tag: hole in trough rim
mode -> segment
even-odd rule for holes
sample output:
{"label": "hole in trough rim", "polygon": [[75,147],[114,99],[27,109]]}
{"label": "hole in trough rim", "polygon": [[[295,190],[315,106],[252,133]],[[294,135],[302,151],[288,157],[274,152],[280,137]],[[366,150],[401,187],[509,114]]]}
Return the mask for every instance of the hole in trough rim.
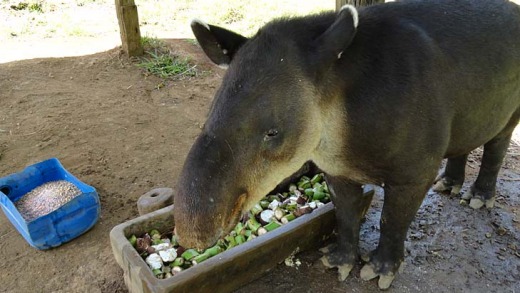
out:
{"label": "hole in trough rim", "polygon": [[149,196],[153,198],[158,196],[160,194],[156,193],[154,193]]}
{"label": "hole in trough rim", "polygon": [[7,197],[11,192],[11,187],[7,186],[4,186],[0,187],[0,192],[4,193]]}

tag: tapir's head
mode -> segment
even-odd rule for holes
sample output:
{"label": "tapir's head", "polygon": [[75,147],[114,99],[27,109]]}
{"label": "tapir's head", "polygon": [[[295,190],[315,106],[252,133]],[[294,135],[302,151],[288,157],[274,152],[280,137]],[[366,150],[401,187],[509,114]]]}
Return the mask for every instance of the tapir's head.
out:
{"label": "tapir's head", "polygon": [[357,11],[351,6],[347,6],[337,15],[320,15],[305,19],[279,20],[264,26],[253,38],[247,38],[233,32],[195,20],[192,24],[192,30],[205,53],[214,63],[228,68],[221,87],[216,94],[206,122],[201,133],[190,150],[181,172],[174,201],[176,229],[181,244],[186,247],[208,247],[230,231],[242,215],[280,182],[298,170],[306,162],[313,159],[313,155],[323,143],[323,132],[322,113],[326,107],[326,97],[316,84],[327,82],[327,74],[353,39],[357,24]]}

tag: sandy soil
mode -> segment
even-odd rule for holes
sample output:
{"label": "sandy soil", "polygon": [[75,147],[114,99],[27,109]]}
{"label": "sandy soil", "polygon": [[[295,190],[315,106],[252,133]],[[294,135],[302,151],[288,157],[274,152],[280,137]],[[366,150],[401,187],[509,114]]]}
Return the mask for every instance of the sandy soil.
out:
{"label": "sandy soil", "polygon": [[[223,71],[211,65],[196,46],[184,40],[167,41],[175,52],[191,56],[205,73],[194,79],[169,82],[161,88],[162,80],[151,76],[146,77],[134,64],[120,55],[118,49],[80,57],[37,59],[0,64],[0,177],[23,169],[27,165],[52,157],[58,157],[69,171],[98,190],[102,206],[101,218],[92,230],[71,242],[52,250],[40,251],[30,247],[0,212],[0,292],[126,292],[121,270],[115,263],[109,243],[108,232],[116,225],[137,216],[136,202],[140,195],[155,187],[173,186],[185,156],[198,133],[214,93],[219,85]],[[520,191],[520,139],[511,146],[499,179],[497,207],[491,210],[474,211],[459,205],[458,199],[430,192],[413,225],[406,245],[407,251],[405,272],[397,278],[389,292],[520,292],[520,286]],[[317,261],[320,255],[316,250],[296,255],[303,263],[298,268],[280,265],[260,279],[245,286],[238,292],[377,292],[377,282],[362,282],[359,278],[360,266],[356,267],[352,276],[344,284],[336,281],[336,271],[324,269]],[[362,251],[373,249],[377,242],[381,198],[379,193],[363,227]],[[478,170],[479,154],[477,149],[468,168],[468,179],[473,179]]]}

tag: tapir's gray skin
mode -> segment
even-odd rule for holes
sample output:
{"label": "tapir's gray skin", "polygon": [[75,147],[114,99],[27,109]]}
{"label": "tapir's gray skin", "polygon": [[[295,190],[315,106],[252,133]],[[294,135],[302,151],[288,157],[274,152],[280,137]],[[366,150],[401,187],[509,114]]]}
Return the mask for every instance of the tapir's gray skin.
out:
{"label": "tapir's gray skin", "polygon": [[323,259],[325,265],[339,268],[340,279],[345,279],[356,262],[361,210],[362,184],[378,184],[384,187],[385,196],[379,245],[361,271],[362,279],[379,278],[379,288],[388,288],[403,259],[404,246],[407,230],[436,174],[443,158],[449,158],[448,165],[435,188],[442,189],[459,188],[464,179],[464,169],[467,153],[484,144],[484,153],[481,170],[467,197],[473,196],[473,206],[478,207],[494,198],[496,178],[513,131],[520,118],[520,8],[511,2],[498,0],[438,0],[434,1],[404,1],[371,6],[357,11],[353,6],[346,6],[337,14],[330,13],[299,18],[279,20],[266,24],[253,38],[247,38],[221,28],[194,21],[192,28],[205,53],[216,63],[229,68],[216,95],[204,128],[189,153],[178,182],[175,204],[176,227],[180,243],[188,247],[207,247],[229,231],[243,213],[281,181],[297,170],[307,161],[312,161],[325,173],[335,196],[338,242]]}

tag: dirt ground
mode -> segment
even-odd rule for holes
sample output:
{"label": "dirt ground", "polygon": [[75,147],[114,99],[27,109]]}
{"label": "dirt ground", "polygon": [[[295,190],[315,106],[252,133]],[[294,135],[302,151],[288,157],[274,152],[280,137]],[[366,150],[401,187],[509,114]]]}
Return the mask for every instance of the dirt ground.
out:
{"label": "dirt ground", "polygon": [[[137,216],[136,200],[152,188],[173,186],[186,154],[199,131],[214,93],[219,85],[224,71],[208,63],[197,46],[184,40],[168,40],[174,51],[192,57],[203,72],[198,78],[165,82],[155,77],[143,75],[141,70],[121,55],[118,48],[106,52],[80,57],[37,59],[0,64],[0,177],[16,172],[28,165],[56,156],[70,172],[97,189],[102,205],[101,218],[94,228],[80,237],[55,249],[39,251],[29,246],[1,212],[0,221],[0,292],[126,292],[121,270],[113,258],[108,235],[113,226]],[[407,251],[405,271],[395,280],[390,292],[520,292],[520,140],[512,143],[499,178],[497,208],[475,211],[459,204],[459,199],[430,192],[411,228],[406,246]],[[315,250],[296,255],[303,263],[295,268],[281,264],[261,278],[241,288],[237,292],[377,292],[377,282],[362,282],[359,277],[360,264],[343,284],[337,281],[335,270],[325,269],[318,261],[320,253]],[[380,189],[362,229],[361,252],[372,250],[377,243],[381,195]],[[478,170],[480,150],[476,150],[469,161],[467,186]]]}

